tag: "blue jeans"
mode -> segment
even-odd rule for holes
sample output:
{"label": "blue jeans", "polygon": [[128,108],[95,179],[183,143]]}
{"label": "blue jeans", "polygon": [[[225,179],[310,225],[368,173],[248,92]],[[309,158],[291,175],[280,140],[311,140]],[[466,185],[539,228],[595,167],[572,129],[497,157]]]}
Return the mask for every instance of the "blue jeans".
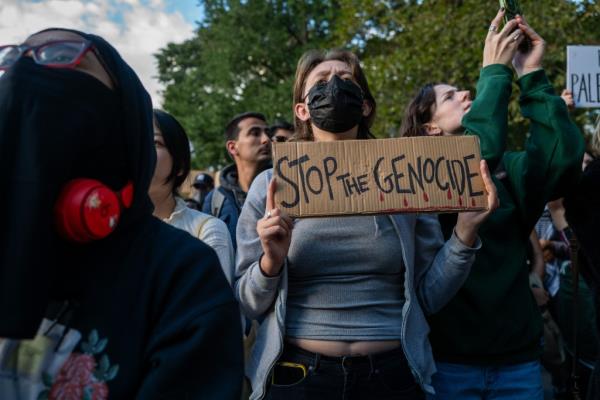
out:
{"label": "blue jeans", "polygon": [[[265,400],[423,400],[424,396],[412,374],[402,350],[398,349],[383,353],[366,356],[330,357],[306,351],[290,344],[286,343],[284,347],[284,351],[271,373],[271,382],[267,390]],[[307,373],[303,373],[301,368],[293,367],[302,365]]]}
{"label": "blue jeans", "polygon": [[448,399],[471,400],[540,400],[544,399],[541,371],[541,365],[539,361],[504,366],[479,366],[436,362],[437,372],[431,379],[437,395],[428,395],[428,400],[444,400]]}

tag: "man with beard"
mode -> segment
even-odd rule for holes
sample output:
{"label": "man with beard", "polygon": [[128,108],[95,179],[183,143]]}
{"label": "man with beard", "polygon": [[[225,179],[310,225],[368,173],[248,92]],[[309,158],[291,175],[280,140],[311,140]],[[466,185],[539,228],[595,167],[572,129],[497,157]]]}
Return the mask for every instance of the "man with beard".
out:
{"label": "man with beard", "polygon": [[220,173],[220,186],[207,195],[203,207],[203,212],[214,215],[224,221],[227,225],[231,235],[234,248],[236,248],[236,229],[238,218],[249,188],[255,177],[270,165],[271,157],[271,142],[265,116],[256,112],[245,112],[232,118],[225,128],[226,150],[235,163],[224,168]]}

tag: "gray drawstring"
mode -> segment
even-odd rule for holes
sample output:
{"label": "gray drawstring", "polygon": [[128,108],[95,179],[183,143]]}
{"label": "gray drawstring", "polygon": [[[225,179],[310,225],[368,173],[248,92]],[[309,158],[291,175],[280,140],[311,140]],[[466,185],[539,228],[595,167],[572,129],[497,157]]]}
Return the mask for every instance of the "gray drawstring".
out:
{"label": "gray drawstring", "polygon": [[375,226],[375,231],[374,236],[375,238],[379,238],[382,235],[379,224],[378,225],[378,220],[376,215],[374,215],[373,218]]}

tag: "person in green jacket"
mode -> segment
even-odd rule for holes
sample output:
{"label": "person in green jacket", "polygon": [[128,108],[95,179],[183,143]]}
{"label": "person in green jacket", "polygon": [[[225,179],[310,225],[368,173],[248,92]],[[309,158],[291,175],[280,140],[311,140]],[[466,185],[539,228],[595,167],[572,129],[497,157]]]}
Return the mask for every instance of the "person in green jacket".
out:
{"label": "person in green jacket", "polygon": [[[528,237],[548,200],[562,196],[577,176],[583,154],[584,142],[576,126],[570,121],[565,103],[554,91],[542,67],[545,42],[520,15],[508,22],[501,31],[498,27],[504,14],[502,9],[492,22],[486,39],[476,99],[471,101],[469,93],[446,84],[431,84],[424,86],[408,106],[401,131],[403,136],[476,134],[480,139],[482,155],[492,170],[500,171],[494,179],[499,192],[500,206],[481,227],[480,234],[483,246],[464,285],[453,299],[429,320],[431,328],[430,338],[438,372],[432,377],[437,399],[543,399],[540,359],[542,347],[542,320],[530,289],[526,262]],[[512,84],[511,61],[518,76],[521,112],[530,122],[530,133],[523,152],[505,151],[507,133],[508,107]],[[453,214],[439,215],[445,235],[451,233],[451,220],[457,217]],[[518,45],[526,36],[531,42],[531,50],[525,54],[518,50]]]}

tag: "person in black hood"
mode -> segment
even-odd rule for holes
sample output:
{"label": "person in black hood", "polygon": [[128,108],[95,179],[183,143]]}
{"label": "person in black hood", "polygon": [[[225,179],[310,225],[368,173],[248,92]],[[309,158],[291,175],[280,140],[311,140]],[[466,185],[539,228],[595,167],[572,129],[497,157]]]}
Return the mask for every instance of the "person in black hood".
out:
{"label": "person in black hood", "polygon": [[226,167],[220,172],[220,186],[209,193],[204,201],[202,211],[219,218],[226,223],[230,232],[234,249],[236,248],[236,228],[240,212],[245,200],[247,191],[255,177],[261,172],[271,166],[271,143],[270,132],[263,114],[255,112],[247,112],[234,116],[227,124],[225,130],[226,150],[235,163]]}
{"label": "person in black hood", "polygon": [[[171,227],[152,216],[153,206],[147,194],[154,169],[156,155],[153,144],[151,100],[134,72],[111,45],[99,37],[71,30],[53,28],[34,34],[21,45],[0,47],[0,69],[6,71],[0,79],[0,182],[3,189],[0,204],[4,214],[0,242],[0,398],[43,399],[124,399],[239,398],[243,366],[239,311],[213,250],[183,232]],[[92,179],[102,186],[75,206],[68,206],[70,200],[80,202],[70,191],[82,178]],[[108,193],[121,204],[107,209]],[[80,216],[84,233],[70,225]]]}

